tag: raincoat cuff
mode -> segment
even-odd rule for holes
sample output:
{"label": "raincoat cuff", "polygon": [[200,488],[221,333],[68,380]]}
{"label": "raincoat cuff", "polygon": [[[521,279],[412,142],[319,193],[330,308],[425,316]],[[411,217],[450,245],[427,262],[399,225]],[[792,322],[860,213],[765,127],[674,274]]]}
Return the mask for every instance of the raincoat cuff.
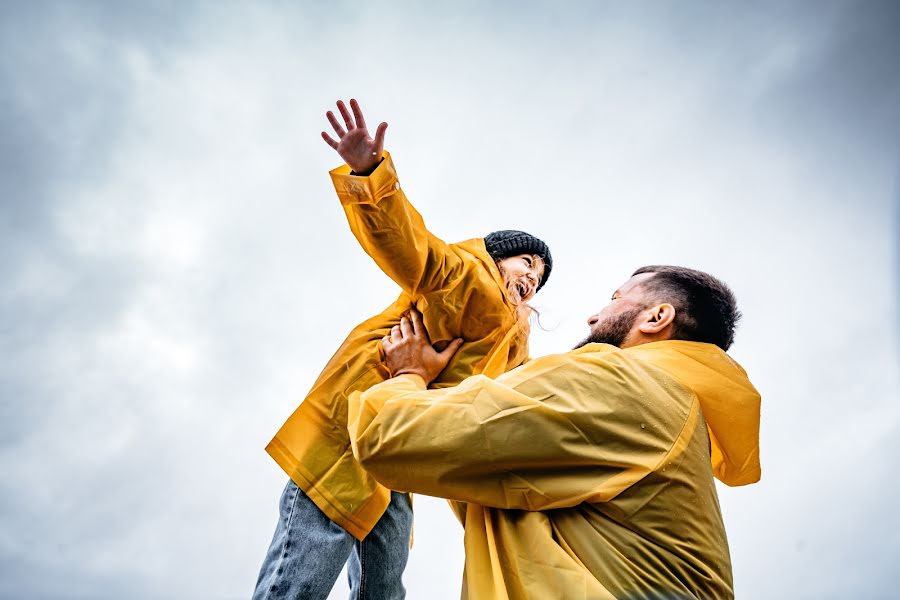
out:
{"label": "raincoat cuff", "polygon": [[329,172],[337,194],[342,204],[362,203],[367,204],[374,204],[383,198],[396,192],[400,187],[396,171],[389,153],[384,151],[382,161],[370,175],[366,176],[351,175],[351,168],[345,164]]}

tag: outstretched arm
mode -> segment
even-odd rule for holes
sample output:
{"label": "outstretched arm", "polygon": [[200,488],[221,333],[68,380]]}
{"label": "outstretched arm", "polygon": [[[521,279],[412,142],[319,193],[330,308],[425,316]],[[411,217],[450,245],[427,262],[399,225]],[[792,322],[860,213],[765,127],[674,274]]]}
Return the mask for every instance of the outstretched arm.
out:
{"label": "outstretched arm", "polygon": [[322,137],[346,162],[347,166],[332,170],[331,176],[352,231],[362,247],[375,261],[383,271],[407,292],[414,295],[439,289],[460,263],[460,259],[448,248],[447,244],[428,231],[421,216],[409,202],[401,188],[390,155],[382,149],[387,123],[380,123],[373,139],[369,136],[364,117],[357,101],[351,99],[352,116],[342,100],[336,104],[343,120],[343,126],[331,110],[326,115],[338,139],[322,131]]}

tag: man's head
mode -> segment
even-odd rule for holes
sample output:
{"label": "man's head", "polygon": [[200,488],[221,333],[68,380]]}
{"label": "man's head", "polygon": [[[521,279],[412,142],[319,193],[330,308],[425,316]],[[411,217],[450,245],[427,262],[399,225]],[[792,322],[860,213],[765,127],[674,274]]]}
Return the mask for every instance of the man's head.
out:
{"label": "man's head", "polygon": [[727,351],[733,342],[735,326],[741,315],[737,308],[733,293],[723,282],[708,274],[693,269],[671,266],[648,266],[638,269],[626,283],[616,290],[609,305],[587,320],[592,333],[576,347],[591,343],[608,343],[622,348],[660,340],[687,340],[714,344]]}

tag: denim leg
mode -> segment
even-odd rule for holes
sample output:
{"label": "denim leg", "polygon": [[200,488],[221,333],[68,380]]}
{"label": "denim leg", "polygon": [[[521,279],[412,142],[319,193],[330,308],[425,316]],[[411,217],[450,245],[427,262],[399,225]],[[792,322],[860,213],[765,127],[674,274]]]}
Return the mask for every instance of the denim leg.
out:
{"label": "denim leg", "polygon": [[327,598],[344,564],[354,548],[355,538],[330,520],[290,479],[280,499],[280,515],[276,530],[262,566],[252,600],[315,600]]}
{"label": "denim leg", "polygon": [[392,492],[391,501],[386,511],[374,528],[362,542],[356,542],[348,563],[348,576],[351,588],[350,600],[402,600],[405,596],[405,589],[402,582],[402,575],[406,566],[409,552],[409,543],[412,524],[412,508],[407,494]]}

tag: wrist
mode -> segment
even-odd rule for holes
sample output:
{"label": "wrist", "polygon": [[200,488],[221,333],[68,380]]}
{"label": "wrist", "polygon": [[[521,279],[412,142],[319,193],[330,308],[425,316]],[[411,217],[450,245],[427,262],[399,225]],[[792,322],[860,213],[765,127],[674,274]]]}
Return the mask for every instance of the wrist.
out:
{"label": "wrist", "polygon": [[427,373],[420,369],[408,368],[403,368],[391,373],[392,377],[397,377],[403,375],[412,375],[421,378],[427,385],[434,379],[429,377]]}
{"label": "wrist", "polygon": [[431,383],[420,375],[411,373],[399,374],[390,380],[392,381],[397,381],[406,382],[424,390],[428,388]]}
{"label": "wrist", "polygon": [[367,165],[360,165],[354,166],[347,164],[351,167],[351,171],[350,175],[354,176],[367,177],[373,173],[381,163],[384,159],[383,156],[376,161]]}

